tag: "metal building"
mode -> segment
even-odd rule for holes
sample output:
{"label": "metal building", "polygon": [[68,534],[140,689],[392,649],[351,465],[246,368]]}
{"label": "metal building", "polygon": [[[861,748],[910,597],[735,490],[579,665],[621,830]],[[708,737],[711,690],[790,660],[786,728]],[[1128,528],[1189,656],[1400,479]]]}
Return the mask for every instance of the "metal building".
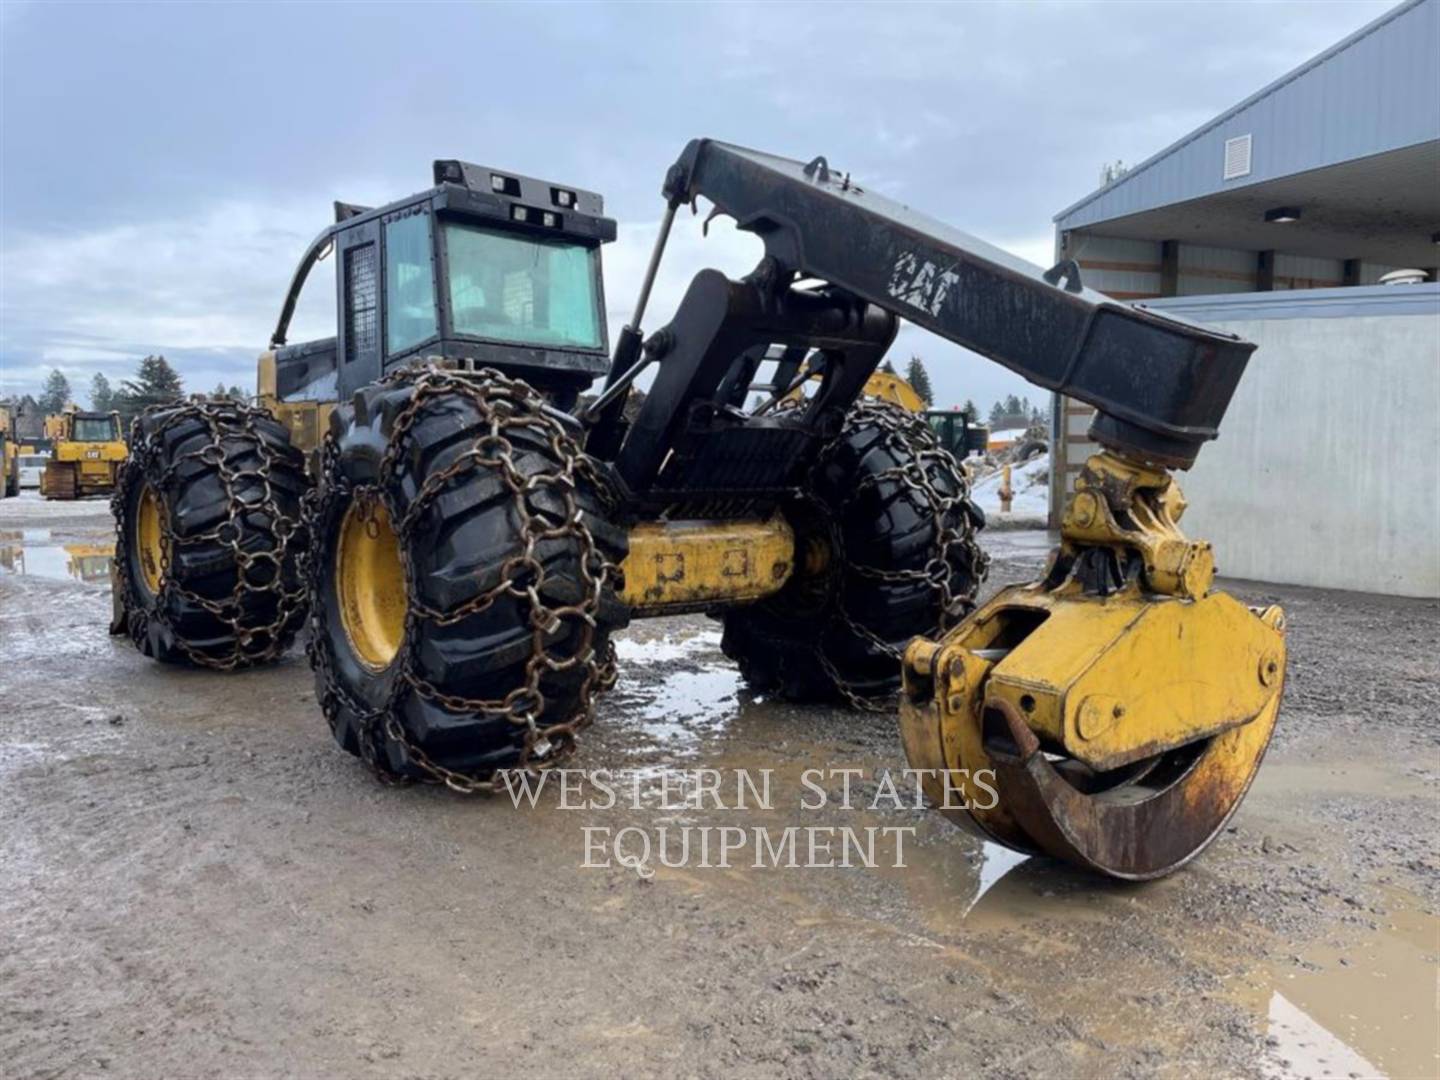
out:
{"label": "metal building", "polygon": [[[1223,571],[1261,579],[1440,596],[1440,549],[1435,548],[1440,396],[1440,286],[1435,283],[1440,246],[1440,0],[1407,0],[1365,27],[1056,215],[1056,247],[1062,258],[1076,258],[1086,285],[1117,297],[1227,327],[1263,341],[1220,436],[1183,483],[1219,545]],[[1274,475],[1283,460],[1292,471],[1368,462],[1369,474],[1348,479],[1372,499],[1368,507],[1346,507],[1340,476],[1325,485],[1332,511],[1315,516],[1312,529],[1351,543],[1344,566],[1322,559],[1306,570],[1292,546],[1285,566],[1257,519],[1280,509],[1266,499],[1309,492],[1306,475]],[[1057,523],[1077,471],[1096,448],[1086,437],[1091,410],[1077,402],[1056,401],[1051,522]],[[1391,469],[1412,476],[1423,514],[1402,507],[1404,492],[1391,492]],[[1222,487],[1234,519],[1200,510],[1223,469]],[[1318,386],[1324,393],[1270,401],[1260,414],[1251,399],[1258,394]],[[1381,285],[1381,278],[1403,268],[1423,284]],[[1417,544],[1403,568],[1395,562],[1404,543]],[[1403,429],[1407,434],[1390,449],[1386,431]],[[1350,529],[1362,513],[1379,525]],[[1405,458],[1419,446],[1429,463]],[[1269,434],[1243,428],[1262,422]],[[1310,414],[1294,415],[1303,398]]]}

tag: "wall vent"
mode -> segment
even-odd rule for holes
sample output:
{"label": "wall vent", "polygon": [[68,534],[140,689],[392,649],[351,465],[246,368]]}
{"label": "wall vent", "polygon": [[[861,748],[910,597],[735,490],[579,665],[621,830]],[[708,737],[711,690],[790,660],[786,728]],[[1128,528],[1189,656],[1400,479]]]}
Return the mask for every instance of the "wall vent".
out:
{"label": "wall vent", "polygon": [[1251,160],[1252,138],[1250,134],[1226,140],[1224,146],[1223,179],[1227,181],[1249,175],[1251,171]]}

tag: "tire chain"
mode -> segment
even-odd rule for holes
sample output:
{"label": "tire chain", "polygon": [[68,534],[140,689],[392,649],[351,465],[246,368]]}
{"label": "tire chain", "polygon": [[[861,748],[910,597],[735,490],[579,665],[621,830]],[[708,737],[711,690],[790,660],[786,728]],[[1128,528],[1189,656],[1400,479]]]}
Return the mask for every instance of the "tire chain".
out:
{"label": "tire chain", "polygon": [[[400,695],[410,690],[452,712],[503,715],[526,732],[517,768],[540,772],[552,768],[575,752],[578,732],[593,721],[594,695],[615,685],[615,650],[607,638],[602,656],[593,647],[605,581],[617,579],[618,568],[605,557],[582,518],[576,493],[584,480],[610,511],[615,508],[610,488],[593,463],[529,384],[484,367],[462,376],[432,365],[403,369],[382,380],[380,387],[412,386],[412,396],[397,415],[380,467],[378,484],[359,487],[334,482],[339,451],[335,434],[327,433],[322,449],[321,478],[306,500],[305,517],[315,546],[334,541],[320,530],[344,499],[379,499],[394,523],[407,590],[406,629],[398,662],[402,665],[384,705],[371,710],[353,699],[335,677],[325,646],[325,605],[313,603],[307,655],[325,685],[321,704],[333,731],[342,706],[357,719],[362,757],[384,783],[407,783],[384,761],[384,737],[399,745],[425,779],[464,794],[493,793],[499,786],[498,770],[467,774],[434,762],[409,736],[397,716]],[[454,478],[485,468],[503,478],[521,525],[516,552],[501,564],[498,583],[479,595],[447,611],[421,604],[408,542],[431,504]],[[532,637],[525,682],[500,699],[470,698],[443,692],[418,674],[416,624],[424,620],[447,626],[482,612],[505,595],[528,603]],[[401,453],[427,403],[443,395],[459,395],[484,419],[470,447],[444,468],[425,478],[405,515],[398,515],[387,488],[402,470]],[[580,601],[553,607],[541,598],[548,573],[535,551],[540,542],[569,539],[579,550]],[[538,720],[547,705],[540,683],[545,674],[581,667],[585,672],[577,708],[571,716],[541,727]],[[548,441],[556,466],[524,476],[516,466],[507,433],[518,428],[538,431]],[[566,620],[580,623],[581,630],[568,657],[551,657],[545,639]],[[531,509],[526,497],[542,490],[563,496],[564,520]],[[304,570],[314,597],[320,596],[319,560],[313,545]]]}
{"label": "tire chain", "polygon": [[[228,656],[214,657],[175,635],[176,646],[197,666],[227,671],[273,661],[283,655],[294,635],[284,632],[291,619],[303,619],[309,596],[303,582],[293,590],[285,588],[284,567],[292,548],[302,553],[308,544],[302,522],[279,511],[270,472],[282,455],[254,431],[257,420],[275,420],[267,410],[236,401],[192,401],[148,406],[131,424],[130,456],[134,466],[122,469],[110,506],[117,525],[115,560],[125,594],[127,631],[139,649],[148,634],[148,612],[134,620],[129,597],[138,590],[132,581],[124,513],[135,483],[149,483],[161,499],[175,485],[178,472],[186,464],[197,461],[217,469],[227,501],[227,519],[205,533],[180,539],[172,531],[169,513],[161,513],[160,589],[154,607],[163,610],[172,597],[202,608],[231,628],[235,641]],[[213,542],[230,549],[236,569],[236,583],[228,597],[217,601],[181,587],[169,573],[171,551],[178,546],[193,546]],[[148,476],[151,463],[164,452],[164,437],[171,429],[194,418],[202,421],[209,436],[208,445],[178,455],[155,481]],[[243,627],[247,599],[266,592],[277,593],[276,618],[264,627]],[[252,442],[261,464],[256,468],[237,468],[226,460],[225,441],[240,438]],[[268,550],[246,551],[243,540],[256,535],[258,517],[269,523],[263,527],[272,541]],[[255,566],[269,565],[268,580],[255,581]],[[142,422],[164,416],[153,432],[145,433]],[[261,498],[253,497],[258,483]]]}
{"label": "tire chain", "polygon": [[[881,568],[849,561],[838,530],[833,530],[831,565],[847,568],[870,580],[892,583],[925,582],[936,594],[936,622],[926,633],[943,633],[961,621],[975,606],[976,595],[990,559],[975,541],[976,527],[984,518],[970,501],[968,481],[963,482],[959,493],[950,496],[936,489],[929,467],[937,465],[964,479],[965,473],[950,451],[939,445],[930,427],[921,417],[889,402],[861,399],[845,414],[844,433],[862,426],[878,426],[884,430],[886,444],[902,463],[864,478],[839,506],[819,509],[827,516],[840,516],[845,506],[886,481],[897,480],[922,500],[936,525],[938,540],[924,569],[900,570]],[[867,696],[857,692],[841,674],[821,646],[823,634],[817,634],[814,657],[852,708],[874,712],[889,710],[894,695]],[[847,630],[901,663],[904,649],[885,641],[850,615],[843,602],[844,574],[836,574],[841,590],[836,601],[836,611]],[[824,449],[812,470],[812,492],[821,472],[841,442],[839,436]],[[969,574],[970,588],[957,595],[950,582],[958,570]],[[808,502],[819,504],[812,494],[805,496]],[[957,516],[959,525],[945,524]]]}

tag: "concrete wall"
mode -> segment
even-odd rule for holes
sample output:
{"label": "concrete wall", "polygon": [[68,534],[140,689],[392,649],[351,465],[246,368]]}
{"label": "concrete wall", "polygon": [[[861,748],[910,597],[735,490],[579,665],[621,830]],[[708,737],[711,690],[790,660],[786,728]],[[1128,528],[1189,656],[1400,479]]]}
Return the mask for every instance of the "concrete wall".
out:
{"label": "concrete wall", "polygon": [[1440,597],[1440,285],[1422,285],[1166,299],[1148,304],[1233,331],[1259,345],[1224,420],[1219,439],[1204,448],[1194,469],[1179,478],[1191,506],[1181,526],[1187,534],[1214,542],[1220,573],[1233,577],[1412,596]]}

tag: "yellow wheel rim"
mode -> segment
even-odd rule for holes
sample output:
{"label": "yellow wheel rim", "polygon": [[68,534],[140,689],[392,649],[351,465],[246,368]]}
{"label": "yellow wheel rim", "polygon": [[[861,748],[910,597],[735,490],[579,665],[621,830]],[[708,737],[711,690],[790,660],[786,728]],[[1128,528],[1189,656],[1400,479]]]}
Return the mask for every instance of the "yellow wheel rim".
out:
{"label": "yellow wheel rim", "polygon": [[387,509],[376,497],[359,496],[349,506],[340,527],[335,560],[335,584],[342,626],[350,647],[361,664],[375,673],[391,665],[401,646],[404,635],[407,596],[398,538],[393,530]]}
{"label": "yellow wheel rim", "polygon": [[152,595],[159,592],[162,584],[162,567],[164,560],[164,533],[162,525],[162,502],[151,486],[147,484],[141,489],[136,516],[134,541],[144,585]]}

